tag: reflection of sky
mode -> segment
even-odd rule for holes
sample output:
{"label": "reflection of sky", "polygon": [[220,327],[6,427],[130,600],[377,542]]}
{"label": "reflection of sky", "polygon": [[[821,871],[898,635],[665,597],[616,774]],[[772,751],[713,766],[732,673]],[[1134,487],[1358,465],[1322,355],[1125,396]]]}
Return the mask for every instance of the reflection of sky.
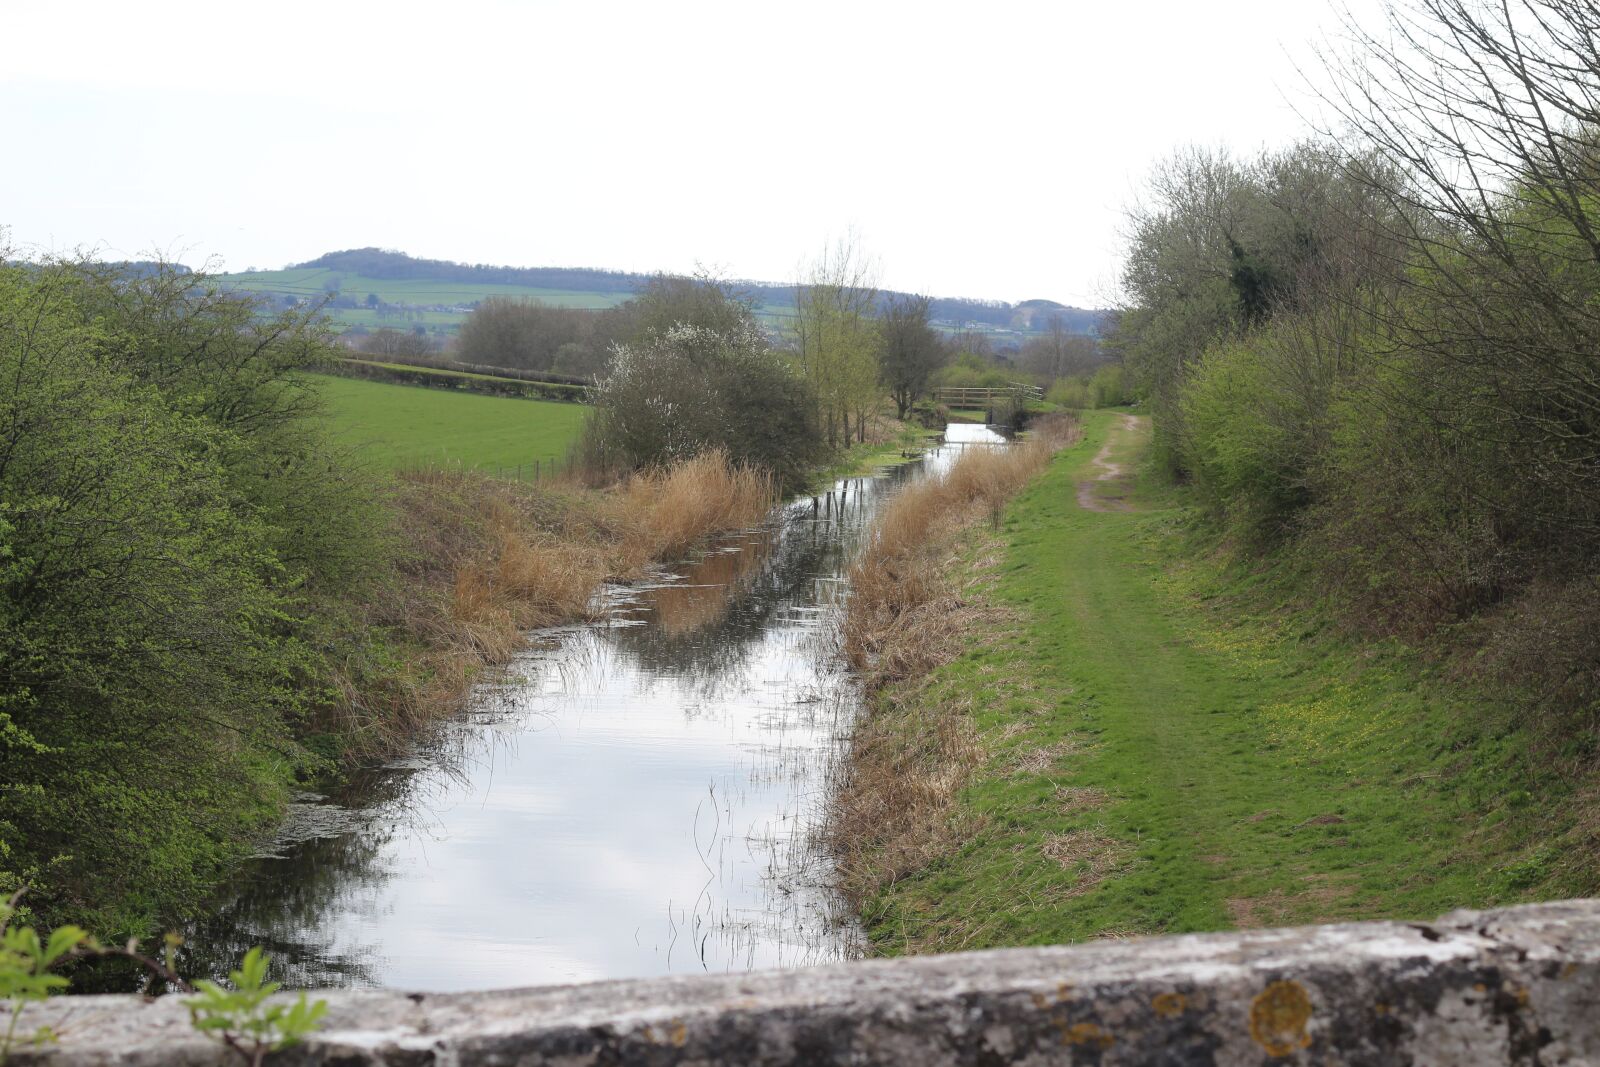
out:
{"label": "reflection of sky", "polygon": [[1004,444],[1006,439],[986,425],[972,424],[949,424],[946,429],[945,437],[948,444]]}
{"label": "reflection of sky", "polygon": [[372,983],[411,989],[489,988],[677,972],[718,971],[822,962],[849,952],[850,932],[806,843],[854,697],[827,642],[849,546],[895,478],[841,482],[832,494],[788,505],[773,529],[739,538],[655,588],[628,590],[617,597],[610,623],[558,631],[511,667],[520,683],[484,689],[472,713],[454,727],[454,757],[403,778],[404,788],[367,802],[367,827],[323,842],[349,842],[330,866],[321,841],[289,849],[285,858],[260,861],[252,890],[226,910],[215,940],[276,944],[291,982]]}

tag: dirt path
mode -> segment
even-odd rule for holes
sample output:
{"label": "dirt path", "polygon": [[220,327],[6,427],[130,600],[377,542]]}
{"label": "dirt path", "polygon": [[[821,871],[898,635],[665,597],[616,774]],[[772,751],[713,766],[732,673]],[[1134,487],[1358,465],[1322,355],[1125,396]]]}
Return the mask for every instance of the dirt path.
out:
{"label": "dirt path", "polygon": [[1079,506],[1087,510],[1098,512],[1129,511],[1134,509],[1125,497],[1131,488],[1132,474],[1125,464],[1112,460],[1113,453],[1124,451],[1130,434],[1140,429],[1143,420],[1137,416],[1124,414],[1120,416],[1118,424],[1109,432],[1105,443],[1091,461],[1091,466],[1099,471],[1094,478],[1079,482],[1076,489],[1076,499]]}

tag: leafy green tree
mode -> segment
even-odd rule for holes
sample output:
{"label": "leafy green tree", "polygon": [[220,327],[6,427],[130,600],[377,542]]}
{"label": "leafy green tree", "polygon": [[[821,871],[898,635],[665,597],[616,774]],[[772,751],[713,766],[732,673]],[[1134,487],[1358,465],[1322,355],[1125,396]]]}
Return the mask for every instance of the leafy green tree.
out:
{"label": "leafy green tree", "polygon": [[877,296],[874,271],[852,239],[845,239],[826,249],[808,269],[807,277],[796,289],[796,310],[793,331],[800,366],[819,404],[819,415],[829,447],[849,443],[852,436],[864,440],[866,412],[874,408],[879,397],[879,366],[880,338],[875,319]]}

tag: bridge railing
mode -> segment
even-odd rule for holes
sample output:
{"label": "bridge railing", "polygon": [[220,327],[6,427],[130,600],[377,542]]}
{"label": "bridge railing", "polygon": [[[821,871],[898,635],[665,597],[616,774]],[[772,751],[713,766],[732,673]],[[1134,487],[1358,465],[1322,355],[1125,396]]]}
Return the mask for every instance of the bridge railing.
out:
{"label": "bridge railing", "polygon": [[[671,977],[483,993],[325,992],[329,1012],[323,1031],[271,1062],[333,1065],[451,1064],[460,1067],[493,1064],[797,1065],[802,1064],[1419,1064],[1600,1064],[1600,901],[1572,901],[1448,915],[1435,922],[1379,922],[1143,939],[865,962],[749,974]],[[184,997],[59,997],[28,1007],[24,1029],[48,1025],[60,1038],[54,1048],[12,1052],[11,1065],[216,1065],[225,1050],[191,1028]]]}
{"label": "bridge railing", "polygon": [[936,401],[949,407],[962,408],[986,408],[998,400],[1016,400],[1020,402],[1038,402],[1044,399],[1044,392],[1039,386],[1026,383],[1011,383],[1002,387],[947,387],[936,390],[935,397]]}

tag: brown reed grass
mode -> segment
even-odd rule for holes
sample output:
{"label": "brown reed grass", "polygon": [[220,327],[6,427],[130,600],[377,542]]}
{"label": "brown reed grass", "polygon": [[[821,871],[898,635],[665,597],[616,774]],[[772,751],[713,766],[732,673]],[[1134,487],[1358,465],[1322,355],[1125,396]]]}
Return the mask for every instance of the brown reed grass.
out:
{"label": "brown reed grass", "polygon": [[610,499],[621,526],[628,530],[627,548],[641,561],[679,557],[710,531],[747,527],[760,522],[776,499],[776,487],[769,474],[734,463],[725,451],[717,448],[663,470],[649,471],[631,476]]}
{"label": "brown reed grass", "polygon": [[996,526],[1004,505],[1047,465],[1054,452],[1076,440],[1081,432],[1074,420],[1058,417],[1046,421],[1021,445],[969,449],[942,477],[930,478],[907,488],[888,504],[871,530],[867,547],[851,570],[851,598],[844,628],[845,651],[852,664],[873,687],[916,676],[947,660],[960,632],[961,596],[947,572],[946,559],[963,531],[985,520]]}
{"label": "brown reed grass", "polygon": [[845,653],[868,687],[870,711],[854,727],[845,766],[828,811],[822,837],[837,863],[842,891],[859,909],[885,888],[953,850],[974,829],[957,818],[955,798],[988,755],[971,716],[970,698],[935,684],[934,670],[958,657],[978,629],[1002,625],[1007,614],[981,594],[1000,554],[980,551],[964,558],[961,544],[986,524],[996,524],[1004,505],[1044,469],[1053,454],[1081,436],[1076,422],[1062,417],[1042,424],[1025,443],[1005,448],[970,449],[945,475],[909,486],[883,509],[851,574],[851,593],[843,629]]}
{"label": "brown reed grass", "polygon": [[395,498],[401,545],[394,579],[365,605],[366,621],[391,633],[404,662],[379,664],[354,658],[338,671],[323,725],[356,751],[391,751],[429,723],[459,709],[482,669],[508,662],[525,644],[528,630],[586,617],[595,591],[604,581],[637,579],[648,564],[679,558],[708,535],[761,523],[777,497],[771,480],[715,451],[662,471],[644,473],[602,490],[569,483],[530,485],[461,470],[413,470],[399,475]]}

